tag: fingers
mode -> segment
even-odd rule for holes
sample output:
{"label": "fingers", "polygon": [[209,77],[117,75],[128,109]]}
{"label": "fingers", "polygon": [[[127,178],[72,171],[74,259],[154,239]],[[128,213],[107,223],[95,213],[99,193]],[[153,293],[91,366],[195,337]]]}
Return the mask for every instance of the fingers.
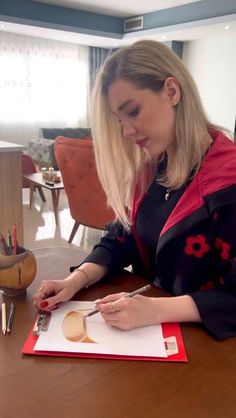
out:
{"label": "fingers", "polygon": [[[130,329],[131,328],[129,318],[129,311],[124,307],[122,302],[121,300],[113,302],[109,302],[105,304],[103,304],[102,309],[104,309],[100,311],[102,316],[104,320],[108,325],[119,329],[126,330]],[[129,302],[125,301],[125,304]]]}
{"label": "fingers", "polygon": [[34,299],[43,299],[54,292],[55,290],[55,281],[51,281],[47,280],[49,281],[42,281],[39,288],[35,294],[34,297]]}
{"label": "fingers", "polygon": [[119,302],[112,301],[111,302],[103,303],[99,303],[96,308],[102,313],[107,314],[112,314],[116,312],[118,312],[119,308],[117,304]]}
{"label": "fingers", "polygon": [[61,282],[55,281],[51,281],[47,280],[49,281],[43,281],[40,286],[38,290],[33,297],[33,303],[35,307],[41,310],[50,310],[54,308],[59,303],[63,301],[65,297],[64,294]]}
{"label": "fingers", "polygon": [[[124,330],[128,330],[147,323],[145,316],[145,308],[146,304],[145,300],[149,301],[151,299],[145,297],[141,295],[136,295],[132,298],[126,297],[120,297],[121,295],[123,296],[126,294],[118,294],[114,295],[110,295],[102,300],[96,305],[106,323],[111,326]],[[114,301],[114,296],[116,298]],[[104,303],[105,299],[107,301]]]}
{"label": "fingers", "polygon": [[102,310],[101,312],[105,313],[112,314],[118,311],[120,309],[117,307],[117,303],[114,301],[110,301],[112,302],[108,302],[102,305]]}
{"label": "fingers", "polygon": [[39,308],[39,306],[41,303],[47,296],[48,295],[53,292],[53,289],[50,289],[50,283],[49,283],[46,281],[42,281],[40,286],[39,288],[33,297],[33,302],[35,306]]}
{"label": "fingers", "polygon": [[107,314],[114,314],[114,313],[126,308],[126,307],[128,303],[128,298],[125,298],[126,293],[122,292],[117,294],[110,295],[102,299],[96,304],[96,308],[102,313]]}
{"label": "fingers", "polygon": [[101,299],[96,300],[96,308],[100,310],[99,307],[102,305],[106,304],[110,302],[113,302],[123,297],[128,293],[123,292],[119,292],[121,293],[111,294]]}

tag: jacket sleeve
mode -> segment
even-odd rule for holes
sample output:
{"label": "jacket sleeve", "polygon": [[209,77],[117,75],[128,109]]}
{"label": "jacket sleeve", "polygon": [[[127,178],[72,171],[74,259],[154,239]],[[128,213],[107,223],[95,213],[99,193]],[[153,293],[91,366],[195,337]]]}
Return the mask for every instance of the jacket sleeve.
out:
{"label": "jacket sleeve", "polygon": [[[101,238],[100,242],[96,245],[94,247],[92,251],[83,261],[83,263],[87,262],[91,262],[97,264],[107,267],[109,274],[119,274],[122,269],[131,265],[132,265],[135,270],[142,274],[142,267],[133,235],[123,227],[119,221],[112,223],[108,224],[108,231],[105,236]],[[77,266],[75,267],[70,267],[72,272]]]}
{"label": "jacket sleeve", "polygon": [[231,204],[214,213],[215,225],[212,243],[213,258],[212,263],[215,279],[215,286],[211,289],[193,292],[191,295],[197,306],[203,323],[210,333],[214,335],[216,339],[223,339],[227,337],[236,336],[236,237],[235,233],[236,229],[236,204]]}

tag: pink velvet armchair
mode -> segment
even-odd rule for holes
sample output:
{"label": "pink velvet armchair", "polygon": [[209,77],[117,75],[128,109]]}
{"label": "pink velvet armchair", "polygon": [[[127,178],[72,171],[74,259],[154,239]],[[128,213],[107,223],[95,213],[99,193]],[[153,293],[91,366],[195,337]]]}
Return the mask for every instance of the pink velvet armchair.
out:
{"label": "pink velvet armchair", "polygon": [[60,136],[56,140],[54,146],[55,157],[62,177],[71,215],[75,222],[68,242],[71,243],[80,224],[97,229],[105,230],[107,223],[113,221],[115,217],[113,210],[108,208],[106,196],[98,178],[95,162],[93,147],[93,143],[91,139],[72,139]]}

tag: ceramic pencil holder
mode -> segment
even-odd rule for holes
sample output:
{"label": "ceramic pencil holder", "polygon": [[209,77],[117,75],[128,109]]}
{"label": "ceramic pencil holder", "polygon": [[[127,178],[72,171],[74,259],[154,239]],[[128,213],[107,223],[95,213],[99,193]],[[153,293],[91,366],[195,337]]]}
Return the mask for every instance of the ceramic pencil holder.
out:
{"label": "ceramic pencil holder", "polygon": [[3,294],[7,296],[17,296],[25,293],[27,288],[32,282],[36,276],[37,266],[35,257],[33,253],[29,250],[22,247],[18,247],[16,255],[4,255],[0,254],[0,289]]}

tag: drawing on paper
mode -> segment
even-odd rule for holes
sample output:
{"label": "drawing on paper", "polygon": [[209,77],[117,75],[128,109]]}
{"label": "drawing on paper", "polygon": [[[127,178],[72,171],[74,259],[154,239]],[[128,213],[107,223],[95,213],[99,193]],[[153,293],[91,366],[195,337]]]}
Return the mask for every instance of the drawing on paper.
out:
{"label": "drawing on paper", "polygon": [[85,317],[86,313],[94,309],[94,303],[89,301],[70,301],[60,305],[59,309],[52,312],[50,323],[47,332],[41,332],[34,347],[34,351],[47,351],[80,353],[120,355],[131,356],[152,356],[167,357],[161,325],[152,325],[144,327],[135,328],[128,331],[124,331],[107,324],[99,313],[90,317]]}
{"label": "drawing on paper", "polygon": [[63,320],[62,325],[62,330],[64,337],[70,341],[74,342],[87,343],[96,343],[87,335],[86,319],[83,314],[84,310],[82,311],[71,311],[66,314]]}

